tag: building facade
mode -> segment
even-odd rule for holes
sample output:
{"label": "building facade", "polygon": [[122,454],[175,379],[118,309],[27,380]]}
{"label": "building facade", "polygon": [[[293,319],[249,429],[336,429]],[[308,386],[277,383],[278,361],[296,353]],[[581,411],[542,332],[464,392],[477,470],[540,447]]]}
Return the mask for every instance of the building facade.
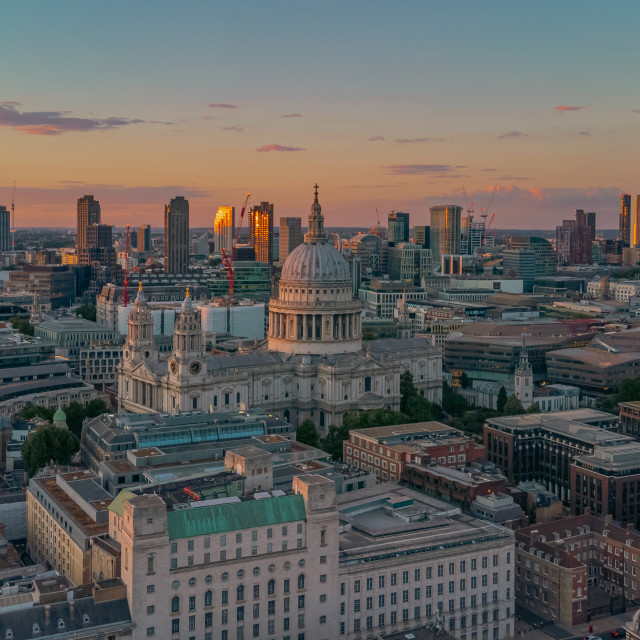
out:
{"label": "building facade", "polygon": [[430,228],[431,247],[434,265],[440,265],[440,256],[449,254],[458,255],[461,253],[461,219],[462,207],[455,205],[440,205],[431,207],[430,212],[431,219]]}
{"label": "building facade", "polygon": [[9,251],[11,248],[11,226],[10,222],[11,212],[4,206],[0,206],[0,251]]}
{"label": "building facade", "polygon": [[279,261],[284,262],[290,253],[303,242],[301,226],[301,218],[297,217],[281,217],[279,228]]}
{"label": "building facade", "polygon": [[235,207],[231,206],[220,206],[217,211],[214,220],[214,252],[221,253],[223,248],[229,256],[233,246],[235,223]]}
{"label": "building facade", "polygon": [[169,204],[165,205],[164,222],[164,271],[169,274],[186,274],[189,269],[189,203],[184,197],[180,196],[172,199]]}
{"label": "building facade", "polygon": [[101,214],[100,203],[91,195],[86,195],[77,200],[77,214],[76,245],[77,249],[83,249],[87,247],[87,243],[86,230],[89,225],[100,224],[101,220]]}
{"label": "building facade", "polygon": [[249,225],[250,244],[255,248],[256,261],[268,264],[274,263],[274,232],[273,228],[274,214],[274,204],[267,202],[262,202],[259,206],[252,207],[250,212]]}
{"label": "building facade", "polygon": [[622,194],[620,197],[619,234],[619,238],[623,247],[629,247],[631,244],[631,194]]}

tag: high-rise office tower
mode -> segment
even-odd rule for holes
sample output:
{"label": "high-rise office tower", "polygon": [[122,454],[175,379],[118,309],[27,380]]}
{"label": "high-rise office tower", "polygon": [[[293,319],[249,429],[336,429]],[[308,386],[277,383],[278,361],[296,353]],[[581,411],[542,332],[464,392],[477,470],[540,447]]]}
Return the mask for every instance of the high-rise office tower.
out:
{"label": "high-rise office tower", "polygon": [[10,230],[10,211],[4,206],[0,206],[0,251],[7,251],[11,249]]}
{"label": "high-rise office tower", "polygon": [[636,248],[640,248],[640,195],[636,195],[635,202],[635,206],[634,213],[632,219],[630,231],[630,246]]}
{"label": "high-rise office tower", "polygon": [[592,250],[591,229],[587,222],[588,218],[583,210],[576,210],[576,216],[575,220],[564,220],[561,226],[556,226],[556,245],[558,265],[592,264]]}
{"label": "high-rise office tower", "polygon": [[389,228],[388,239],[389,242],[408,242],[410,233],[410,214],[405,212],[393,211],[388,216],[388,230]]}
{"label": "high-rise office tower", "polygon": [[214,220],[214,251],[221,253],[223,248],[228,255],[231,255],[233,243],[235,224],[235,207],[229,206],[220,206],[217,211]]}
{"label": "high-rise office tower", "polygon": [[413,230],[413,242],[423,248],[430,248],[430,227],[423,225],[414,225]]}
{"label": "high-rise office tower", "polygon": [[442,255],[451,254],[460,254],[461,244],[461,219],[462,207],[455,205],[439,205],[430,208],[431,222],[430,227],[431,247],[434,267],[440,264]]}
{"label": "high-rise office tower", "polygon": [[184,197],[179,196],[172,199],[169,204],[165,206],[164,229],[164,255],[165,261],[164,268],[166,273],[175,274],[187,274],[189,267],[189,203]]}
{"label": "high-rise office tower", "polygon": [[137,250],[141,252],[147,252],[151,250],[151,229],[150,225],[146,224],[140,226],[137,231]]}
{"label": "high-rise office tower", "polygon": [[473,216],[469,214],[467,217],[461,219],[461,253],[468,255],[476,255],[482,246],[482,240],[485,234],[485,225],[484,221],[474,221]]}
{"label": "high-rise office tower", "polygon": [[250,214],[250,227],[249,231],[250,235],[250,244],[254,247],[257,261],[270,264],[273,264],[273,213],[274,205],[267,202],[261,202],[261,204],[252,208]]}
{"label": "high-rise office tower", "polygon": [[283,262],[293,250],[303,242],[301,227],[301,217],[281,217],[279,229],[279,261]]}
{"label": "high-rise office tower", "polygon": [[87,247],[86,236],[86,232],[87,226],[101,223],[101,214],[100,203],[91,195],[86,195],[77,200],[77,233],[76,246],[78,250],[83,249]]}
{"label": "high-rise office tower", "polygon": [[587,212],[587,224],[591,231],[591,238],[594,242],[596,235],[596,212]]}
{"label": "high-rise office tower", "polygon": [[620,207],[619,230],[619,239],[621,240],[623,247],[629,247],[631,239],[631,194],[624,194],[620,196]]}

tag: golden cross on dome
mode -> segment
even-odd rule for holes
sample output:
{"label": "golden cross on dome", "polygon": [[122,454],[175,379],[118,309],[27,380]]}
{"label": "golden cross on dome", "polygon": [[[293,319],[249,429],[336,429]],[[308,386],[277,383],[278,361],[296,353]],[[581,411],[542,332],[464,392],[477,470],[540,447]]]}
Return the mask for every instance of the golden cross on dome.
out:
{"label": "golden cross on dome", "polygon": [[190,293],[189,286],[187,286],[186,289],[186,296],[187,298],[190,297]]}
{"label": "golden cross on dome", "polygon": [[142,281],[139,281],[139,284],[138,291],[142,291]]}
{"label": "golden cross on dome", "polygon": [[314,191],[315,197],[315,202],[318,202],[318,190],[319,186],[316,181],[316,184],[314,185],[315,193]]}

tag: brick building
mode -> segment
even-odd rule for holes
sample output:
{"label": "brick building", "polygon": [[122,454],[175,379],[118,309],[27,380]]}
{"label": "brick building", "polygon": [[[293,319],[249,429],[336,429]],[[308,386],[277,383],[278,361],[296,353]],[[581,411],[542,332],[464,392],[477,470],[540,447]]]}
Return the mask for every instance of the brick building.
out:
{"label": "brick building", "polygon": [[588,590],[597,587],[614,596],[619,596],[627,600],[634,600],[640,597],[640,583],[638,576],[640,565],[640,534],[614,524],[610,515],[603,519],[587,513],[582,515],[520,529],[516,533],[516,564],[515,585],[516,597],[520,606],[547,620],[554,620],[562,624],[574,625],[588,622]]}
{"label": "brick building", "polygon": [[620,424],[620,432],[624,434],[629,435],[637,439],[640,439],[640,402],[636,401],[632,402],[626,402],[620,403],[620,412],[619,416]]}
{"label": "brick building", "polygon": [[344,459],[346,463],[359,469],[371,471],[383,480],[399,481],[406,464],[428,465],[432,460],[443,466],[461,469],[469,462],[484,458],[484,447],[475,443],[473,439],[464,435],[462,431],[435,421],[351,430],[349,439],[343,443]]}

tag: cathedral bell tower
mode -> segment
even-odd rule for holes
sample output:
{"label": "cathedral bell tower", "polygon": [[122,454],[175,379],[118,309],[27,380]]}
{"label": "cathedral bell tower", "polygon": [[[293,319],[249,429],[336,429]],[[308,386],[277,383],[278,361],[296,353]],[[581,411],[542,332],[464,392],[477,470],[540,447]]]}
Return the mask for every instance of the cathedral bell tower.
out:
{"label": "cathedral bell tower", "polygon": [[534,389],[532,368],[529,362],[527,351],[523,335],[523,345],[520,354],[520,360],[518,366],[515,371],[514,378],[514,389],[516,397],[520,400],[522,406],[526,411],[533,403],[533,397]]}
{"label": "cathedral bell tower", "polygon": [[186,296],[183,302],[181,311],[178,315],[174,325],[173,340],[173,354],[169,361],[169,376],[185,379],[197,377],[204,375],[206,366],[203,350],[203,344],[200,312],[194,306],[187,287]]}
{"label": "cathedral bell tower", "polygon": [[153,334],[153,318],[142,288],[142,283],[140,283],[137,296],[128,318],[127,336],[123,350],[123,359],[126,368],[131,369],[142,362],[158,359]]}

